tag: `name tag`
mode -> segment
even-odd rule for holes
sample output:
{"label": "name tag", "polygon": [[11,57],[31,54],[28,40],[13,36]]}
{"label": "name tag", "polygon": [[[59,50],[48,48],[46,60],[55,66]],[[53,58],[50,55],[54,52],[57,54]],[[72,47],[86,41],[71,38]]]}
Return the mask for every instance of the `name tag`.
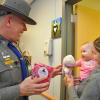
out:
{"label": "name tag", "polygon": [[9,58],[11,56],[9,55],[5,55],[7,56],[3,56],[3,58]]}
{"label": "name tag", "polygon": [[5,65],[7,65],[15,62],[13,61],[15,60],[11,60],[6,62],[5,61]]}

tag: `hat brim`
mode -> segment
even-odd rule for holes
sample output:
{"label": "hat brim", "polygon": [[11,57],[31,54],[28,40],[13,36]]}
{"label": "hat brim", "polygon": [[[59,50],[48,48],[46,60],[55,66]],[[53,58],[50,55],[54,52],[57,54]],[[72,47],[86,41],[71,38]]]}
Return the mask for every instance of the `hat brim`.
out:
{"label": "hat brim", "polygon": [[25,20],[26,23],[32,25],[36,25],[37,24],[34,20],[29,17],[28,17],[25,15],[17,11],[7,7],[3,5],[0,5],[0,9],[2,9],[10,12],[20,17],[24,20]]}

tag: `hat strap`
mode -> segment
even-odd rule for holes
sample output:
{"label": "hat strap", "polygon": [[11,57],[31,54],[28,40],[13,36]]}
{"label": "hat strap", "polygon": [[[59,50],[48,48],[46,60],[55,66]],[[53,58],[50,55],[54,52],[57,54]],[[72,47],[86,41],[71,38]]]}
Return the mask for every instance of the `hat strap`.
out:
{"label": "hat strap", "polygon": [[1,14],[0,15],[1,16],[7,15],[12,13],[10,12],[6,12]]}

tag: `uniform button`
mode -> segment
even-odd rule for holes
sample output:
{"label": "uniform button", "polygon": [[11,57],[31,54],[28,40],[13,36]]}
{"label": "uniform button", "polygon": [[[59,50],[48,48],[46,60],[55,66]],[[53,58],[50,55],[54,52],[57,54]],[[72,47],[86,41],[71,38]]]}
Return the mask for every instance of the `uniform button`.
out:
{"label": "uniform button", "polygon": [[[13,67],[14,66],[10,66],[11,70]],[[16,99],[15,98],[15,100],[16,100]]]}

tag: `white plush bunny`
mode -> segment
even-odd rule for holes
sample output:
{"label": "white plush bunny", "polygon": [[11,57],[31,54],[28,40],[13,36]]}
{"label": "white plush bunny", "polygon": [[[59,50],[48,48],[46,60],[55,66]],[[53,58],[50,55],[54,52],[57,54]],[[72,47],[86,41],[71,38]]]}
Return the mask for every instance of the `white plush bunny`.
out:
{"label": "white plush bunny", "polygon": [[[63,62],[63,68],[62,70],[63,76],[66,72],[67,74],[68,72],[69,78],[72,72],[72,68],[67,68],[73,66],[75,64],[75,60],[73,56],[72,55],[68,55],[64,57]],[[67,67],[66,68],[66,66],[67,66]]]}

